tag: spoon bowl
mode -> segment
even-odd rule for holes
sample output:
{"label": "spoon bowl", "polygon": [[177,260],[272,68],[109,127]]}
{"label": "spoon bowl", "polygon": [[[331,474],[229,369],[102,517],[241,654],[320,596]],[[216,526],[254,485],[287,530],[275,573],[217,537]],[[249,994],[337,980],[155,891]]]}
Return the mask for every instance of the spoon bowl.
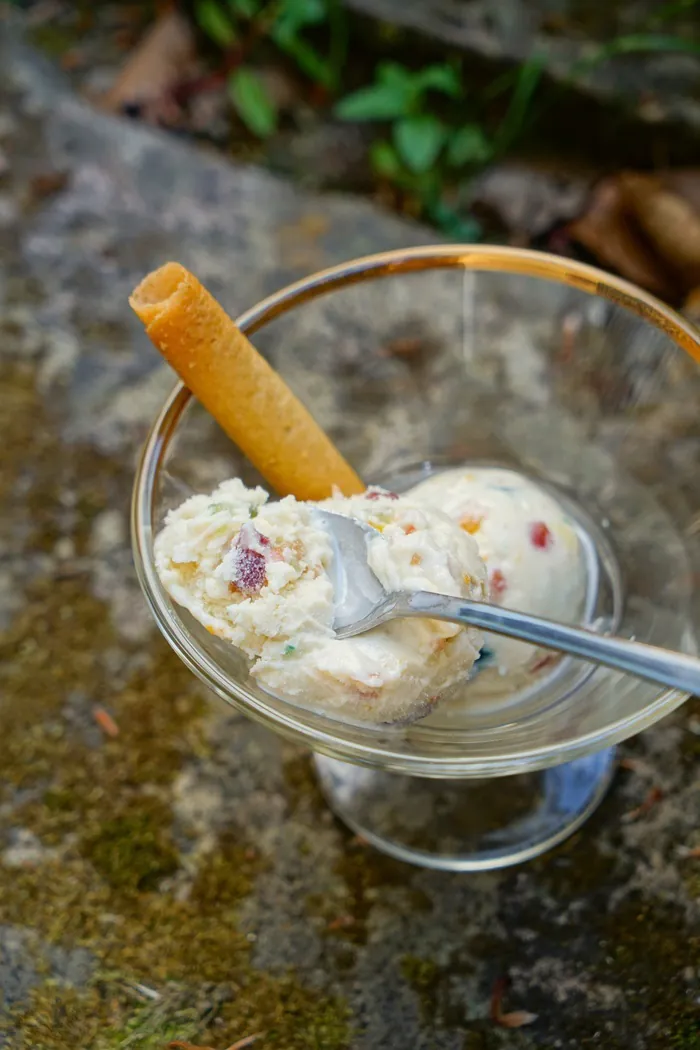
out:
{"label": "spoon bowl", "polygon": [[488,603],[425,591],[388,593],[368,564],[368,544],[381,541],[379,533],[371,526],[333,512],[314,510],[316,519],[331,537],[334,556],[331,576],[334,588],[334,629],[338,638],[347,638],[371,630],[396,617],[427,617],[477,627],[595,662],[655,682],[692,693],[700,693],[700,658],[618,637],[601,636],[586,628],[574,627]]}

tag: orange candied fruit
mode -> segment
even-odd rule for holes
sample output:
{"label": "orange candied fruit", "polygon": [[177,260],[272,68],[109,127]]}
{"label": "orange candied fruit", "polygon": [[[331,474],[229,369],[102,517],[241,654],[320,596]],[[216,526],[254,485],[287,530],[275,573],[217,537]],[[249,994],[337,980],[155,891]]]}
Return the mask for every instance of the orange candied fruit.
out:
{"label": "orange candied fruit", "polygon": [[463,530],[472,535],[478,532],[484,517],[479,517],[467,516],[460,521],[460,525]]}
{"label": "orange candied fruit", "polygon": [[496,569],[491,573],[490,580],[490,591],[492,598],[497,599],[503,595],[507,588],[507,582],[503,573],[500,569]]}
{"label": "orange candied fruit", "polygon": [[422,557],[419,553],[414,553],[411,558],[410,563],[412,566],[416,566],[422,564]]}
{"label": "orange candied fruit", "polygon": [[403,530],[406,535],[409,535],[414,533],[417,531],[415,526],[413,524],[403,525]]}

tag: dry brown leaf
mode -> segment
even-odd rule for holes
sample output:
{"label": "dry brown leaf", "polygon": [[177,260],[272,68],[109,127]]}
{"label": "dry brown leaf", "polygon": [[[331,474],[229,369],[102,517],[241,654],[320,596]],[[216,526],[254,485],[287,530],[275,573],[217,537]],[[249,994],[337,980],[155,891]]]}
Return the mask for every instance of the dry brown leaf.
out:
{"label": "dry brown leaf", "polygon": [[626,172],[618,177],[625,208],[632,213],[637,224],[647,237],[656,253],[683,284],[683,291],[700,283],[700,214],[688,201],[664,188],[660,179],[650,176]]}
{"label": "dry brown leaf", "polygon": [[617,176],[603,179],[595,189],[587,211],[583,216],[569,225],[568,230],[570,237],[584,246],[605,265],[617,271],[630,280],[656,294],[675,301],[680,298],[680,291],[666,265],[656,255],[627,212],[623,193]]}
{"label": "dry brown leaf", "polygon": [[665,189],[681,197],[691,205],[696,212],[700,213],[700,168],[680,168],[672,170],[661,172],[659,177]]}
{"label": "dry brown leaf", "polygon": [[129,56],[114,85],[101,99],[101,104],[107,109],[116,111],[130,104],[142,104],[159,100],[177,84],[196,71],[196,45],[193,31],[187,19],[176,11],[169,11],[157,19],[136,48]]}

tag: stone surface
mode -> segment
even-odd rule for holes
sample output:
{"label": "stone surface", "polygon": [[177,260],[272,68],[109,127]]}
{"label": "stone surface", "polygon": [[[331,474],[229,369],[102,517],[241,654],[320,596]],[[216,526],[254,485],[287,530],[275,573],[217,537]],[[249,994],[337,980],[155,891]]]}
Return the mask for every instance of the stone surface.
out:
{"label": "stone surface", "polygon": [[[647,733],[626,751],[630,760],[598,814],[582,832],[550,855],[521,869],[466,877],[414,869],[382,858],[333,821],[318,793],[306,754],[217,703],[205,703],[199,687],[156,634],[137,588],[128,545],[128,501],[137,450],[171,379],[125,306],[126,294],[144,272],[173,255],[193,268],[235,312],[297,276],[343,258],[429,239],[428,233],[349,198],[304,196],[263,171],[230,166],[157,133],[96,114],[69,94],[53,71],[8,37],[0,54],[0,146],[12,165],[0,180],[0,491],[3,501],[0,576],[3,774],[5,789],[0,804],[0,973],[6,1046],[67,1049],[130,1046],[155,1050],[178,1038],[221,1049],[256,1032],[260,1048],[479,1050],[603,1046],[611,1050],[661,1050],[697,1046],[700,1039],[700,861],[687,852],[699,845],[698,721],[688,708]],[[490,1019],[491,990],[504,975],[511,978],[504,1009],[537,1013],[535,1023],[519,1030],[496,1027]],[[404,373],[387,361],[375,365],[377,382],[389,384]],[[664,794],[634,821],[622,819],[647,799],[653,787]]]}
{"label": "stone surface", "polygon": [[[421,31],[445,43],[488,58],[524,62],[535,54],[543,58],[546,70],[559,82],[575,85],[602,99],[618,101],[638,117],[652,124],[666,121],[700,131],[700,52],[698,43],[696,11],[684,5],[661,7],[652,0],[640,0],[616,4],[570,0],[552,4],[549,0],[365,0],[348,0],[350,7],[387,21]],[[646,35],[667,38],[676,34],[681,38],[680,48],[631,46],[631,38]],[[602,48],[618,42],[621,51],[601,60]]]}

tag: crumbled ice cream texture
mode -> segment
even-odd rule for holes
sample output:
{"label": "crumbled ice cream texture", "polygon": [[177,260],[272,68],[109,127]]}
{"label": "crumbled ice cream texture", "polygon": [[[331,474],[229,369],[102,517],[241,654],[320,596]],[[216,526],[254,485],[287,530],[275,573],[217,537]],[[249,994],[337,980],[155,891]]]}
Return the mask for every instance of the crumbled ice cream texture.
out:
{"label": "crumbled ice cream texture", "polygon": [[[477,630],[430,619],[397,619],[351,639],[337,640],[332,629],[334,598],[329,571],[333,556],[330,537],[313,519],[313,504],[298,502],[291,496],[272,503],[263,488],[247,489],[239,479],[223,482],[212,495],[195,495],[169,514],[155,545],[156,567],[167,592],[213,634],[240,647],[252,661],[251,673],[263,689],[286,699],[356,721],[379,723],[408,722],[429,713],[440,694],[469,675],[483,640]],[[486,596],[486,571],[474,538],[442,512],[409,498],[371,489],[361,496],[325,500],[322,507],[373,525],[378,533],[369,546],[369,564],[387,590],[427,590],[480,600]]]}
{"label": "crumbled ice cream texture", "polygon": [[[421,483],[410,492],[410,499],[422,506],[438,506],[475,539],[488,571],[490,601],[517,610],[565,622],[580,620],[585,596],[586,569],[579,538],[563,507],[539,486],[516,473],[502,468],[449,469]],[[501,676],[515,677],[522,672],[537,670],[558,658],[554,654],[504,636],[485,634],[484,665],[496,669]],[[473,695],[480,686],[481,674],[470,683],[468,692]]]}

